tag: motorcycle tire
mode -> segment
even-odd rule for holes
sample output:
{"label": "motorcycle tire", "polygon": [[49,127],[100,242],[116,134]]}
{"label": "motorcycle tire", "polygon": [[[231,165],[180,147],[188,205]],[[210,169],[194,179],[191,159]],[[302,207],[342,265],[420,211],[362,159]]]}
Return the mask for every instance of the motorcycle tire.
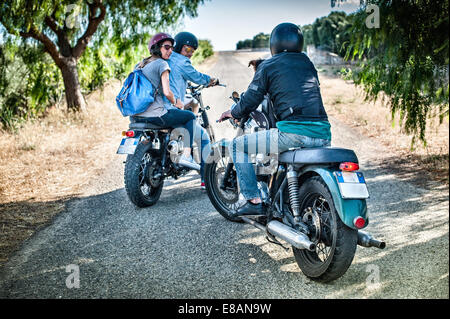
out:
{"label": "motorcycle tire", "polygon": [[[232,216],[234,209],[237,209],[237,205],[239,200],[239,194],[236,187],[236,192],[226,192],[220,189],[220,181],[219,174],[223,174],[226,166],[218,167],[218,161],[213,160],[212,162],[208,160],[204,168],[204,179],[206,191],[209,198],[211,202],[215,208],[222,216],[228,220],[235,222],[243,222],[241,218]],[[225,159],[225,157],[222,153],[221,159]]]}
{"label": "motorcycle tire", "polygon": [[315,281],[324,283],[332,281],[342,276],[347,271],[353,260],[357,245],[357,230],[351,229],[342,222],[335,208],[329,189],[320,177],[314,176],[305,181],[299,189],[299,200],[304,223],[315,223],[311,228],[316,230],[311,235],[316,243],[316,251],[311,251],[300,249],[293,247],[294,256],[299,267],[306,276]]}
{"label": "motorcycle tire", "polygon": [[124,173],[124,179],[126,192],[132,203],[141,208],[152,206],[159,200],[163,188],[164,180],[162,176],[159,180],[150,180],[149,171],[154,169],[159,165],[160,161],[159,157],[156,157],[155,154],[150,151],[151,143],[140,143],[137,147],[134,154],[127,156]]}

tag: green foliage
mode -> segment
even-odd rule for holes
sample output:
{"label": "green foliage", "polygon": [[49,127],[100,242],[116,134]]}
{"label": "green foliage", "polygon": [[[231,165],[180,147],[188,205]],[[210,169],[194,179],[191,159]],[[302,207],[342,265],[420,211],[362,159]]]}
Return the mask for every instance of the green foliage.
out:
{"label": "green foliage", "polygon": [[207,58],[213,55],[214,54],[213,47],[210,41],[208,40],[199,40],[199,45],[197,49],[191,59],[193,64],[197,65],[201,63]]}
{"label": "green foliage", "polygon": [[236,45],[237,50],[241,49],[262,48],[268,48],[269,46],[269,42],[270,36],[269,34],[259,33],[252,38],[254,39],[248,39],[239,41]]}
{"label": "green foliage", "polygon": [[[37,115],[50,105],[60,100],[65,89],[60,69],[56,65],[58,60],[74,57],[81,40],[87,41],[88,45],[80,49],[81,55],[77,58],[78,79],[83,93],[87,93],[101,86],[104,82],[113,77],[122,78],[126,76],[140,59],[148,55],[147,44],[151,34],[158,30],[163,30],[176,23],[183,16],[195,16],[197,8],[204,0],[110,0],[106,1],[98,0],[4,0],[0,5],[0,123],[7,128],[15,127],[23,119]],[[91,34],[86,38],[86,34],[96,17],[101,17],[103,9],[105,14]],[[206,50],[202,55],[210,54]]]}
{"label": "green foliage", "polygon": [[307,25],[301,27],[305,40],[305,50],[308,45],[313,45],[317,48],[333,52],[343,57],[346,52],[345,47],[348,43],[350,39],[350,27],[351,29],[353,15],[348,15],[344,12],[333,11],[327,16],[316,19],[313,24]]}
{"label": "green foliage", "polygon": [[28,45],[19,45],[9,42],[0,46],[0,121],[6,129],[15,129],[24,120],[35,116],[43,112],[47,105],[56,103],[61,100],[64,89],[60,72],[49,56],[43,53],[41,49],[37,47]]}
{"label": "green foliage", "polygon": [[449,54],[449,39],[448,35],[449,23],[448,0],[409,0],[397,1],[379,0],[366,2],[378,5],[380,9],[380,28],[367,29],[365,22],[367,15],[363,7],[355,16],[351,32],[351,38],[346,57],[350,59],[362,59],[360,68],[353,76],[355,83],[363,85],[366,93],[366,98],[370,100],[376,100],[382,92],[387,96],[391,108],[392,116],[398,112],[406,132],[414,136],[413,140],[418,137],[425,144],[426,119],[431,116],[439,116],[441,121],[449,114],[449,85],[448,76]]}

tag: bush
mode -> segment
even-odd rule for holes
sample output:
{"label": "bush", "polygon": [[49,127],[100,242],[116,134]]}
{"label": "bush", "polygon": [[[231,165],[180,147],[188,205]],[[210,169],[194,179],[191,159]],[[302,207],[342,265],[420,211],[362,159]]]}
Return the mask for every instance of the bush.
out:
{"label": "bush", "polygon": [[199,46],[195,52],[191,59],[192,60],[192,64],[197,65],[203,62],[205,59],[214,54],[213,47],[210,41],[208,40],[199,40]]}

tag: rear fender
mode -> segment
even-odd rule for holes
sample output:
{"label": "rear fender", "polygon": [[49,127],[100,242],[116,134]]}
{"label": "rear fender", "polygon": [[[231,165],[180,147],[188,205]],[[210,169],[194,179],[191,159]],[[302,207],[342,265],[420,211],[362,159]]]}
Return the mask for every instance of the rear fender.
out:
{"label": "rear fender", "polygon": [[333,174],[334,170],[321,166],[309,166],[300,170],[299,177],[307,173],[313,172],[321,177],[327,186],[330,191],[334,204],[339,216],[344,224],[353,229],[358,229],[354,226],[353,221],[354,219],[359,216],[363,217],[366,221],[364,228],[369,224],[369,219],[367,210],[366,199],[343,199],[340,192],[337,182]]}

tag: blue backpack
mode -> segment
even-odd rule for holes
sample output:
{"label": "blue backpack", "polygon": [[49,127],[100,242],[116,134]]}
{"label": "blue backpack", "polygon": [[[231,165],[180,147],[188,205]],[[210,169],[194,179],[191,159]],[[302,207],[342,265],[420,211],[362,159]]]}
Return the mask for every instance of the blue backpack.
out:
{"label": "blue backpack", "polygon": [[141,66],[129,74],[120,92],[116,98],[116,104],[123,116],[131,116],[145,111],[154,100],[157,92],[158,91],[154,89],[152,84],[142,72]]}

